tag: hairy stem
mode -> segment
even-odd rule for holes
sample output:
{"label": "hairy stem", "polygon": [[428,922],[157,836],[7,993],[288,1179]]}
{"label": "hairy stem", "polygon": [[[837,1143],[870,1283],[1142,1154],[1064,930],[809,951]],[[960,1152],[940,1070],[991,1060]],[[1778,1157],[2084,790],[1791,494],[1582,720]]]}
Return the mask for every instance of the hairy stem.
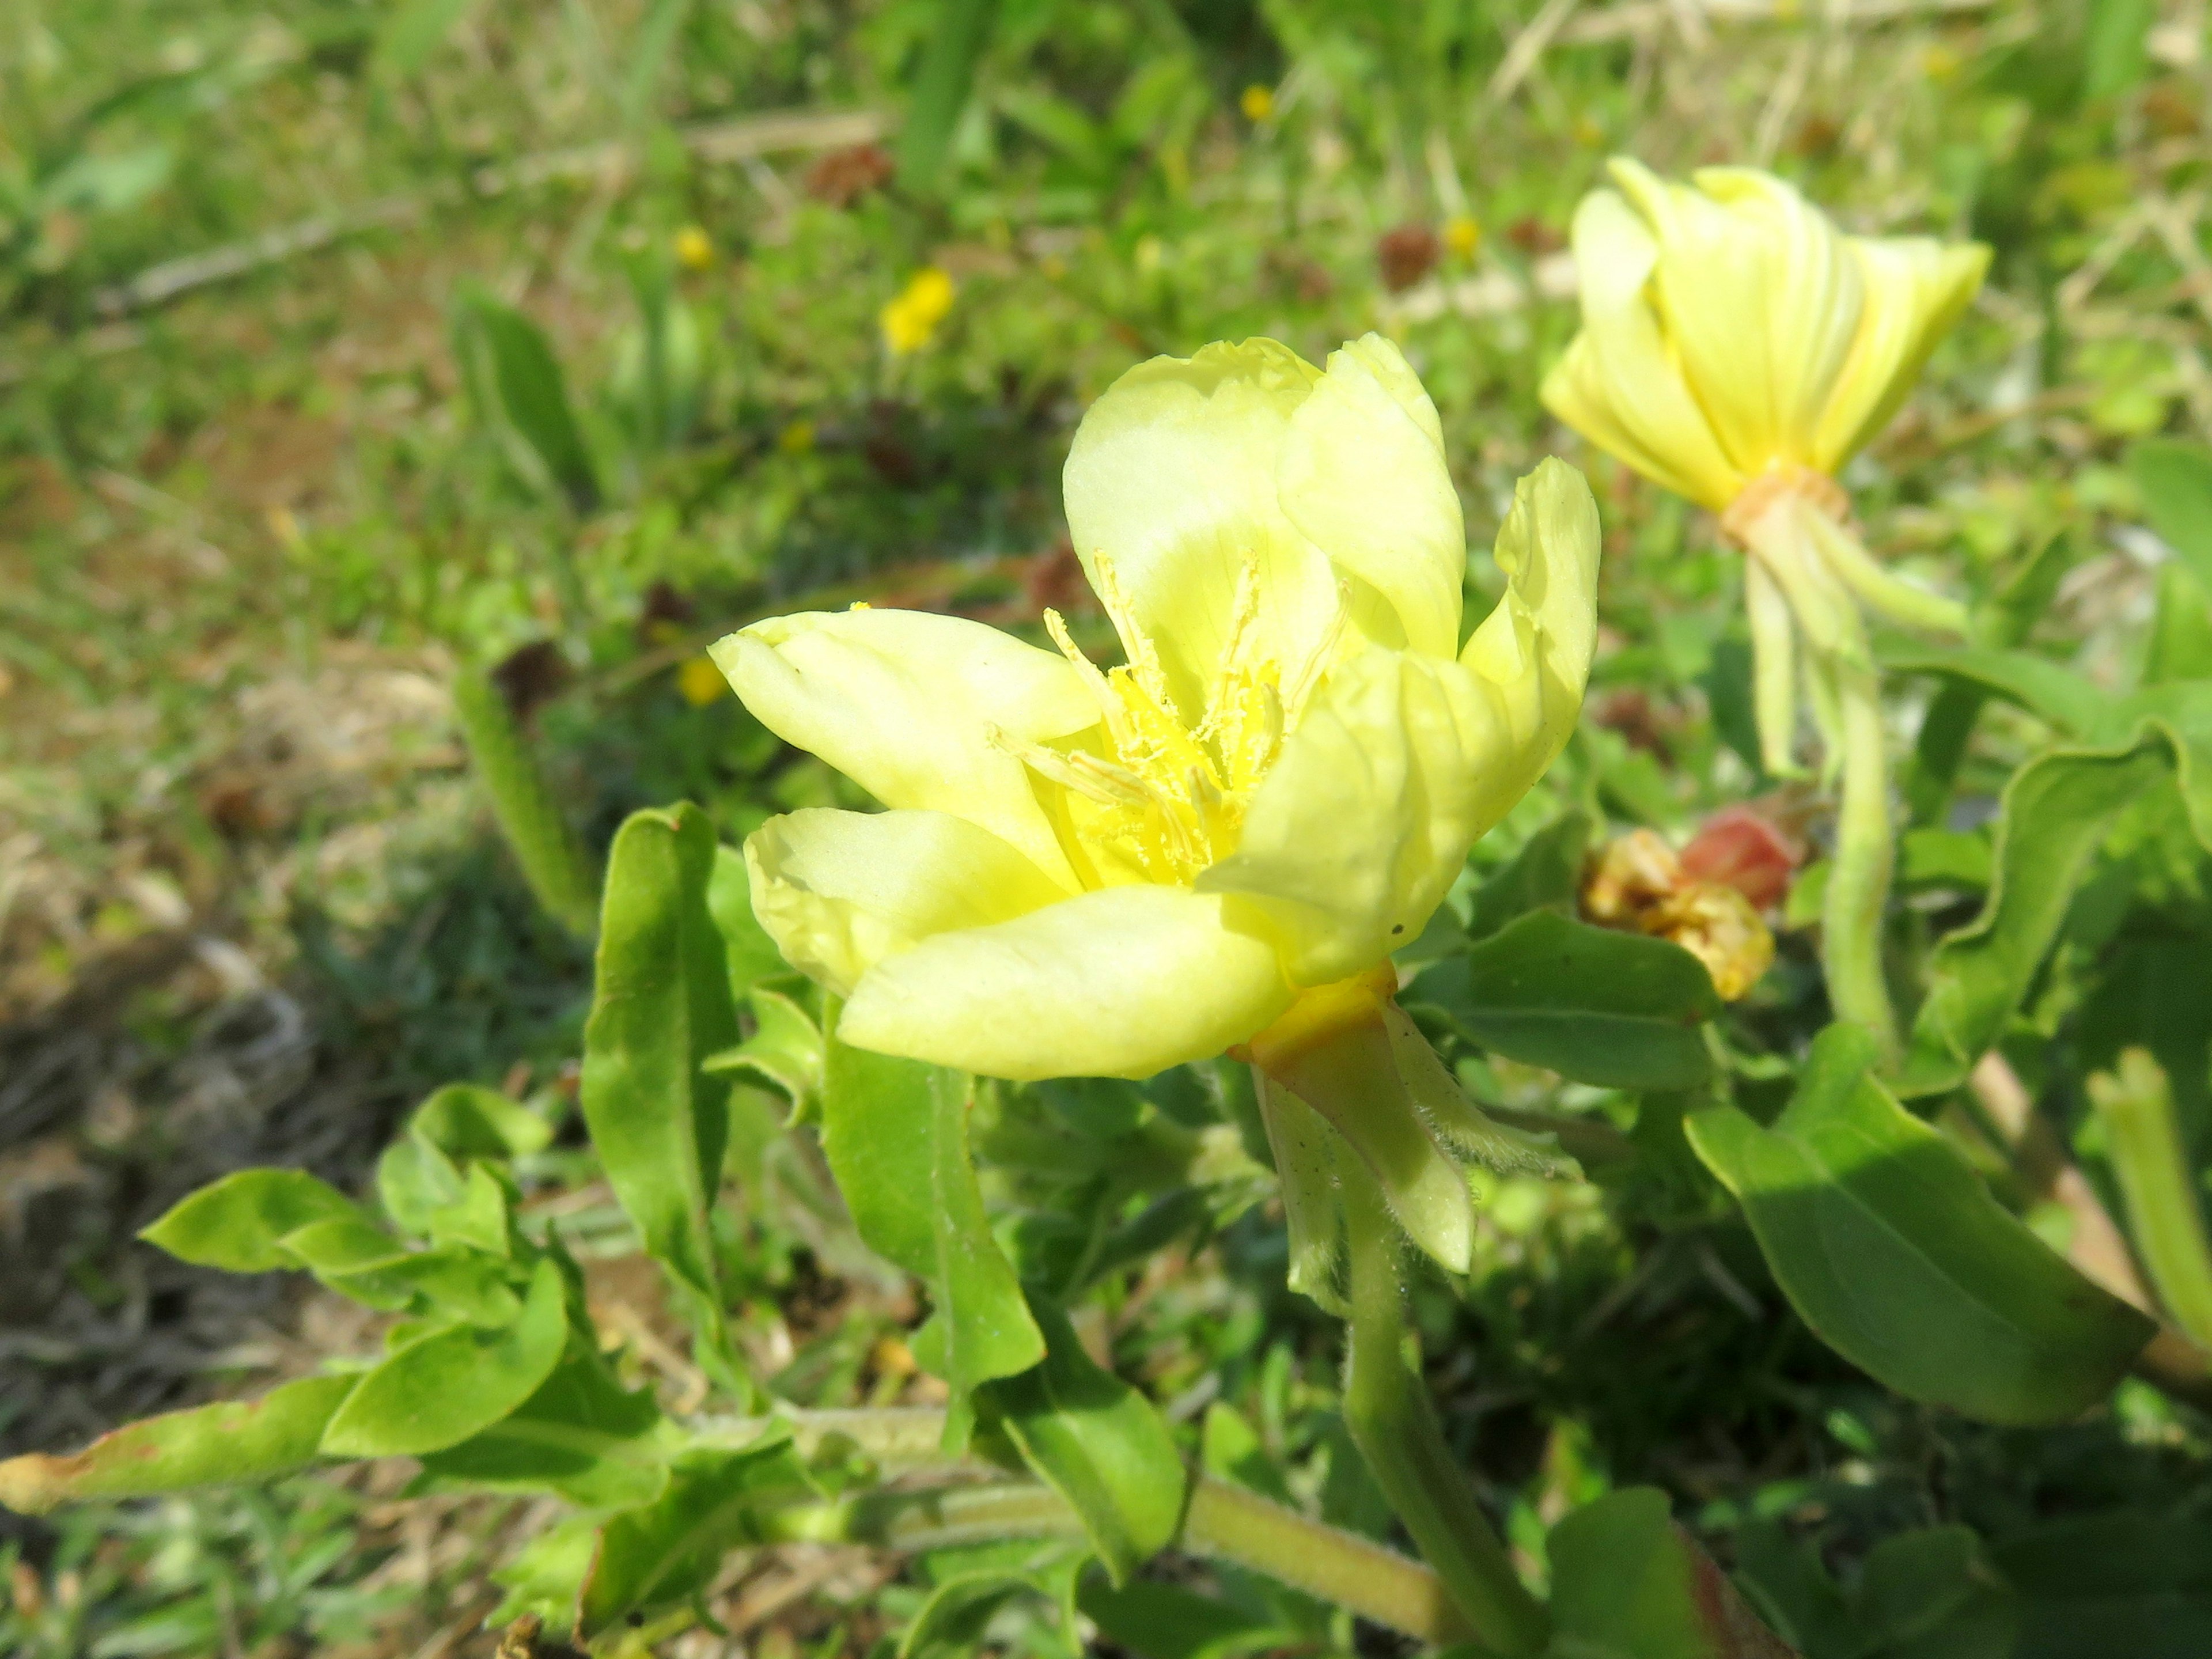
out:
{"label": "hairy stem", "polygon": [[2124,1196],[2136,1249],[2166,1311],[2180,1328],[2201,1345],[2212,1341],[2212,1251],[2176,1119],[2169,1080],[2150,1054],[2141,1048],[2124,1051],[2116,1073],[2100,1073],[2088,1079],[2088,1092],[2106,1131],[2107,1151]]}
{"label": "hairy stem", "polygon": [[1350,1264],[1351,1322],[1343,1405],[1348,1429],[1386,1498],[1481,1643],[1508,1656],[1537,1654],[1548,1637],[1548,1616],[1519,1579],[1447,1443],[1421,1381],[1407,1364],[1403,1346],[1407,1318],[1395,1224],[1373,1180],[1356,1160],[1345,1159],[1342,1177]]}
{"label": "hairy stem", "polygon": [[1886,1065],[1896,1063],[1900,1047],[1882,963],[1884,921],[1893,863],[1886,738],[1875,675],[1862,663],[1839,662],[1837,678],[1843,736],[1842,787],[1833,860],[1825,897],[1822,948],[1832,1006],[1837,1016],[1869,1030],[1880,1042]]}
{"label": "hairy stem", "polygon": [[[1470,1630],[1433,1571],[1365,1539],[1315,1521],[1240,1487],[1199,1473],[1193,1477],[1181,1530],[1173,1546],[1187,1553],[1255,1571],[1337,1605],[1370,1621],[1427,1643],[1464,1640]],[[1080,1519],[1065,1500],[1043,1484],[1023,1480],[998,1480],[921,1491],[879,1492],[833,1502],[795,1504],[764,1515],[762,1529],[769,1540],[865,1544],[915,1553],[1017,1537],[1084,1537]]]}
{"label": "hairy stem", "polygon": [[1905,626],[1963,636],[1968,629],[1969,616],[1966,605],[1895,577],[1881,566],[1844,526],[1817,509],[1808,509],[1803,517],[1814,543],[1831,568],[1865,605]]}

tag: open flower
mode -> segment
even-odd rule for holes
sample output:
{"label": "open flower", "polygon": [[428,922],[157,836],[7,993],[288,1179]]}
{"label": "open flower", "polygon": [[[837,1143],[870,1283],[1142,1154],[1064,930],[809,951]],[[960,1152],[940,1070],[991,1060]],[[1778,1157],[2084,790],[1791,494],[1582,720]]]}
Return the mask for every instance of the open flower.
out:
{"label": "open flower", "polygon": [[952,307],[956,296],[956,287],[948,273],[935,266],[925,266],[914,273],[899,294],[880,308],[879,325],[886,347],[894,357],[909,356],[926,348]]}
{"label": "open flower", "polygon": [[[1522,482],[1496,546],[1507,595],[1460,648],[1465,536],[1434,408],[1395,346],[1372,334],[1334,354],[1324,374],[1273,341],[1209,346],[1190,360],[1157,358],[1126,374],[1086,415],[1065,472],[1074,548],[1127,658],[1103,672],[1079,652],[1057,613],[1046,612],[1056,653],[958,617],[867,608],[773,618],[713,647],[738,696],[773,731],[841,769],[891,809],[879,813],[806,809],[769,821],[745,845],[756,914],[790,961],[844,999],[838,1034],[851,1044],[1007,1079],[1149,1074],[1241,1045],[1303,1059],[1340,1029],[1373,1036],[1389,992],[1343,994],[1420,933],[1480,836],[1524,794],[1572,730],[1592,651],[1598,535],[1594,501],[1578,472],[1550,460]],[[1307,1099],[1371,1146],[1376,1122],[1428,1137],[1395,1076],[1380,1106]],[[1466,1182],[1398,1160],[1452,1215],[1423,1242],[1464,1264]],[[1296,1042],[1255,1042],[1295,1012]]]}
{"label": "open flower", "polygon": [[1419,933],[1480,836],[1517,800],[1562,745],[1576,717],[1591,649],[1597,524],[1587,485],[1558,461],[1523,480],[1498,547],[1508,596],[1459,650],[1465,536],[1433,407],[1395,346],[1372,335],[1335,353],[1325,374],[1273,341],[1208,347],[1189,361],[1159,357],[1127,373],[1085,416],[1066,470],[1067,510],[1078,555],[1121,641],[1126,664],[1102,672],[1047,612],[1057,653],[955,617],[866,608],[772,618],[721,641],[713,653],[748,708],[782,738],[828,760],[892,809],[878,814],[810,809],[771,820],[746,843],[757,913],[790,961],[846,999],[840,1031],[851,1043],[1005,1078],[1147,1074],[1244,1042],[1281,1015],[1301,989],[1355,976]]}
{"label": "open flower", "polygon": [[1573,229],[1583,327],[1541,388],[1544,404],[1562,419],[1650,478],[1718,512],[1727,510],[1752,481],[1776,470],[1833,475],[1893,414],[1932,349],[1971,301],[1989,264],[1987,247],[1919,238],[1868,238],[1844,234],[1785,181],[1750,168],[1701,168],[1690,186],[1662,179],[1630,159],[1610,165],[1618,190],[1593,191],[1577,208]]}

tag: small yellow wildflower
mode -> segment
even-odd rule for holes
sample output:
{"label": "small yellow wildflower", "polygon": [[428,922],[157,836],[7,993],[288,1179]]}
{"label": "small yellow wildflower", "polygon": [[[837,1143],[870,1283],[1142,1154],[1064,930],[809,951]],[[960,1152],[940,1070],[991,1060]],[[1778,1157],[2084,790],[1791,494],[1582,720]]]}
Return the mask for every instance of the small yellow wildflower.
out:
{"label": "small yellow wildflower", "polygon": [[707,232],[701,226],[687,225],[676,233],[673,241],[673,251],[678,264],[687,270],[703,271],[711,267],[714,259],[714,247]]}
{"label": "small yellow wildflower", "polygon": [[1448,249],[1455,257],[1463,259],[1471,258],[1480,247],[1481,238],[1480,224],[1470,215],[1462,213],[1452,216],[1444,225],[1443,239]]}
{"label": "small yellow wildflower", "polygon": [[714,659],[706,654],[684,660],[678,670],[678,688],[684,699],[694,707],[704,707],[716,701],[727,692],[729,685]]}
{"label": "small yellow wildflower", "polygon": [[1271,118],[1274,112],[1276,100],[1273,90],[1265,85],[1256,83],[1249,85],[1243,89],[1239,100],[1241,109],[1247,120],[1255,125],[1264,123]]}
{"label": "small yellow wildflower", "polygon": [[957,288],[949,275],[938,266],[925,266],[914,273],[901,293],[882,308],[879,319],[886,348],[896,356],[908,356],[927,347],[953,305]]}

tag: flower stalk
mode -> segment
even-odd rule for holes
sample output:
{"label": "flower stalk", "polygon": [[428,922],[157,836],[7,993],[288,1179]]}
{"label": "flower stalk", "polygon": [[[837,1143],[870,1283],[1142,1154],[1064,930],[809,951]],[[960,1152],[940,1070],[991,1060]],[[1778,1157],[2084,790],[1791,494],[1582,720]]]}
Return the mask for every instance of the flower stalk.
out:
{"label": "flower stalk", "polygon": [[1537,1654],[1548,1638],[1548,1615],[1519,1578],[1445,1441],[1425,1389],[1407,1361],[1405,1287],[1396,1228],[1377,1185],[1356,1160],[1345,1159],[1341,1176],[1349,1257],[1350,1326],[1343,1407],[1348,1429],[1382,1492],[1468,1623],[1489,1645],[1508,1656]]}

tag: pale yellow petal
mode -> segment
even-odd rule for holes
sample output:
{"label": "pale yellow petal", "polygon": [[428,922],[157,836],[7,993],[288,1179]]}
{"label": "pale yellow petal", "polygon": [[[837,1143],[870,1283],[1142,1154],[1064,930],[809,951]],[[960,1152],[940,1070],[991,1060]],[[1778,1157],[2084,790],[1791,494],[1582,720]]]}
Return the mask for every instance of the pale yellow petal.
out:
{"label": "pale yellow petal", "polygon": [[711,653],[749,709],[780,738],[823,759],[889,806],[951,812],[980,825],[1013,846],[1054,879],[1072,884],[1068,866],[1023,764],[993,732],[1015,743],[1039,743],[1078,733],[1097,723],[1098,707],[1079,673],[1063,659],[975,622],[912,611],[855,609],[848,611],[803,613],[765,621],[718,641]]}
{"label": "pale yellow petal", "polygon": [[[1128,371],[1088,410],[1074,438],[1064,478],[1066,513],[1078,557],[1111,609],[1119,593],[1127,611],[1115,618],[1133,660],[1139,652],[1127,630],[1139,629],[1156,646],[1173,698],[1193,725],[1201,718],[1237,617],[1241,586],[1252,580],[1256,607],[1251,623],[1261,655],[1293,674],[1331,640],[1340,607],[1336,576],[1327,558],[1286,518],[1278,495],[1279,462],[1292,416],[1310,394],[1321,373],[1275,341],[1210,344],[1188,360],[1158,356]],[[1112,572],[1101,580],[1102,557]]]}
{"label": "pale yellow petal", "polygon": [[1486,801],[1476,833],[1485,831],[1525,793],[1564,746],[1577,720],[1595,641],[1595,593],[1601,540],[1597,510],[1586,481],[1576,468],[1548,458],[1516,485],[1514,504],[1498,533],[1493,556],[1510,580],[1505,596],[1470,638],[1460,658],[1486,688],[1508,735],[1508,746],[1485,781]]}
{"label": "pale yellow petal", "polygon": [[1231,924],[1274,940],[1293,982],[1311,987],[1351,977],[1418,934],[1451,881],[1472,842],[1483,784],[1496,767],[1492,748],[1506,733],[1474,675],[1449,659],[1370,647],[1334,668],[1249,805],[1238,851],[1198,878],[1199,890],[1224,895]]}
{"label": "pale yellow petal", "polygon": [[1138,884],[1091,891],[993,927],[938,935],[882,962],[862,978],[841,1016],[840,1036],[854,1045],[1006,1079],[1033,1079],[1060,1076],[1146,1077],[1175,1065],[1209,1058],[1261,1030],[1288,1006],[1292,994],[1267,943],[1224,927],[1221,899],[1179,888]]}
{"label": "pale yellow petal", "polygon": [[938,933],[1006,921],[1070,896],[1010,844],[968,820],[943,812],[913,810],[872,813],[807,809],[771,819],[746,840],[745,854],[755,915],[791,964],[844,996],[875,963]]}
{"label": "pale yellow petal", "polygon": [[1440,422],[1429,398],[1395,345],[1372,332],[1331,355],[1327,373],[1292,416],[1280,465],[1279,498],[1287,517],[1336,566],[1377,591],[1395,615],[1396,628],[1380,641],[1448,658],[1457,647],[1465,560],[1465,534],[1460,502],[1446,465]]}
{"label": "pale yellow petal", "polygon": [[1855,340],[1840,372],[1815,439],[1814,465],[1832,472],[1876,435],[1895,413],[1936,344],[1968,306],[1986,273],[1990,250],[1980,244],[1942,244],[1929,239],[1853,239],[1848,243],[1862,274],[1866,297]]}
{"label": "pale yellow petal", "polygon": [[1587,195],[1574,216],[1573,240],[1581,295],[1582,330],[1541,386],[1545,407],[1593,441],[1664,486],[1711,507],[1723,507],[1742,487],[1744,477],[1730,462],[1671,356],[1649,291],[1659,246],[1645,224],[1620,194],[1603,189]]}

